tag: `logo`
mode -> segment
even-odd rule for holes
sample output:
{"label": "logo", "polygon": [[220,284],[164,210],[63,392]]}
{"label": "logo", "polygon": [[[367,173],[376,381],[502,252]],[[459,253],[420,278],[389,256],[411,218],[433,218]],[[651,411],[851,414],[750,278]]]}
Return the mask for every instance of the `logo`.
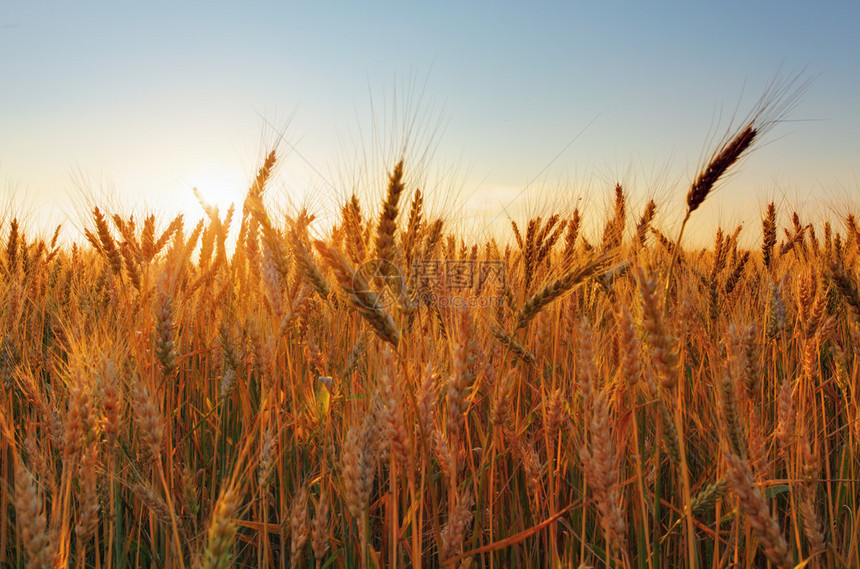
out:
{"label": "logo", "polygon": [[496,260],[414,260],[410,269],[408,281],[396,264],[380,259],[371,259],[358,266],[352,282],[354,302],[366,308],[374,310],[385,309],[399,303],[406,304],[410,290],[427,304],[452,305],[465,303],[471,306],[496,306],[502,298],[484,294],[478,296],[480,290],[502,290],[506,285],[505,262]]}
{"label": "logo", "polygon": [[358,303],[366,305],[366,308],[374,309],[387,308],[403,300],[406,294],[406,282],[401,271],[395,264],[383,259],[372,259],[363,263],[357,267],[355,276],[352,283],[355,293],[354,297]]}

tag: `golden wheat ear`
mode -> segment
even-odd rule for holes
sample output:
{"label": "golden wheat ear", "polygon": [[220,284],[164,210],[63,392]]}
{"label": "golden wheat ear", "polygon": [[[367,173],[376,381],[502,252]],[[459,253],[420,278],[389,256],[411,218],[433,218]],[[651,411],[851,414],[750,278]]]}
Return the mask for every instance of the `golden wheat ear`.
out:
{"label": "golden wheat ear", "polygon": [[338,283],[352,305],[365,319],[371,326],[376,334],[383,340],[397,346],[400,340],[400,332],[384,305],[380,297],[373,291],[363,275],[352,268],[340,252],[333,248],[323,241],[317,240],[313,244],[325,262],[334,273]]}
{"label": "golden wheat ear", "polygon": [[401,195],[404,189],[403,180],[403,164],[401,160],[395,167],[389,178],[389,183],[385,200],[376,230],[375,247],[375,257],[384,266],[394,262],[395,244],[395,235],[397,228],[398,206]]}
{"label": "golden wheat ear", "polygon": [[14,503],[20,530],[20,538],[28,559],[27,567],[49,567],[53,565],[54,556],[48,531],[44,506],[35,479],[18,457],[15,466],[15,490]]}
{"label": "golden wheat ear", "polygon": [[238,491],[232,487],[226,487],[221,493],[215,504],[210,523],[206,545],[203,555],[203,567],[226,567],[231,566],[234,538],[237,528],[234,519],[240,505],[240,497]]}
{"label": "golden wheat ear", "polygon": [[741,507],[765,554],[775,566],[781,569],[788,569],[794,566],[790,559],[789,549],[777,522],[771,514],[769,507],[760,489],[755,485],[748,461],[732,453],[726,453],[727,472],[726,476],[729,485],[738,499]]}

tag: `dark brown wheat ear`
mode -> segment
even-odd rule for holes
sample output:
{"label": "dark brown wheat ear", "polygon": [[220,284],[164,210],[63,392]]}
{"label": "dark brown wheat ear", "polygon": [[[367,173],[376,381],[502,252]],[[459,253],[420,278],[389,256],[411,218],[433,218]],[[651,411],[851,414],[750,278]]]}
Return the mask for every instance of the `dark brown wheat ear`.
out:
{"label": "dark brown wheat ear", "polygon": [[[706,165],[701,169],[691,185],[686,198],[687,208],[676,243],[680,247],[685,228],[693,212],[698,209],[730,168],[741,160],[761,137],[783,119],[787,113],[791,111],[809,84],[809,79],[802,79],[803,71],[790,77],[777,76],[767,87],[750,114],[742,121],[740,126],[730,131],[713,154]],[[670,287],[673,270],[677,255],[677,249],[669,266],[666,281],[666,290]]]}

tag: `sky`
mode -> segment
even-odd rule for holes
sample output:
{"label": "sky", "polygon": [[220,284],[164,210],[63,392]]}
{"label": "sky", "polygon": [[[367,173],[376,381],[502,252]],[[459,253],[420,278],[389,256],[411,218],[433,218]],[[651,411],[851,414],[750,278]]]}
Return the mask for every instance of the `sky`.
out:
{"label": "sky", "polygon": [[809,216],[838,215],[847,203],[860,204],[860,3],[854,2],[369,2],[0,2],[0,220],[4,211],[26,218],[34,230],[64,221],[77,240],[82,210],[92,205],[202,217],[191,187],[224,210],[230,201],[240,201],[266,151],[276,144],[282,160],[269,197],[288,211],[291,205],[308,205],[321,219],[336,214],[342,201],[354,191],[369,199],[382,193],[384,173],[395,163],[407,138],[406,168],[409,187],[422,187],[438,213],[478,232],[512,219],[579,207],[599,220],[616,182],[622,182],[636,210],[653,197],[659,204],[658,226],[676,225],[691,180],[728,129],[749,113],[772,80],[802,74],[798,86],[809,80],[795,104],[697,214],[703,232],[743,222],[754,236],[762,207],[771,200]]}

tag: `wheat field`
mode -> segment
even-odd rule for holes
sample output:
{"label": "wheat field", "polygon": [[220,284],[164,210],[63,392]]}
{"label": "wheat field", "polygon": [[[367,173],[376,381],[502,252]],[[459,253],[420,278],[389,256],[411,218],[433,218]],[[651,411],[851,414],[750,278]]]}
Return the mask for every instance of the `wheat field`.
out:
{"label": "wheat field", "polygon": [[[323,232],[305,209],[288,217],[271,215],[264,200],[276,153],[268,154],[240,209],[209,215],[194,227],[151,215],[140,220],[95,208],[78,245],[26,236],[18,219],[3,219],[0,271],[0,567],[624,567],[860,567],[860,229],[853,211],[815,227],[772,203],[763,210],[753,249],[740,246],[741,227],[719,230],[707,250],[683,247],[684,228],[727,170],[746,154],[761,132],[757,116],[725,141],[690,185],[681,232],[667,236],[653,200],[640,212],[629,211],[625,188],[610,188],[613,205],[592,235],[580,210],[512,222],[506,239],[473,242],[426,213],[421,190],[404,186],[406,163],[392,165],[383,204],[370,212],[355,196],[342,205],[337,223]],[[227,243],[231,226],[239,235],[235,248]]]}

